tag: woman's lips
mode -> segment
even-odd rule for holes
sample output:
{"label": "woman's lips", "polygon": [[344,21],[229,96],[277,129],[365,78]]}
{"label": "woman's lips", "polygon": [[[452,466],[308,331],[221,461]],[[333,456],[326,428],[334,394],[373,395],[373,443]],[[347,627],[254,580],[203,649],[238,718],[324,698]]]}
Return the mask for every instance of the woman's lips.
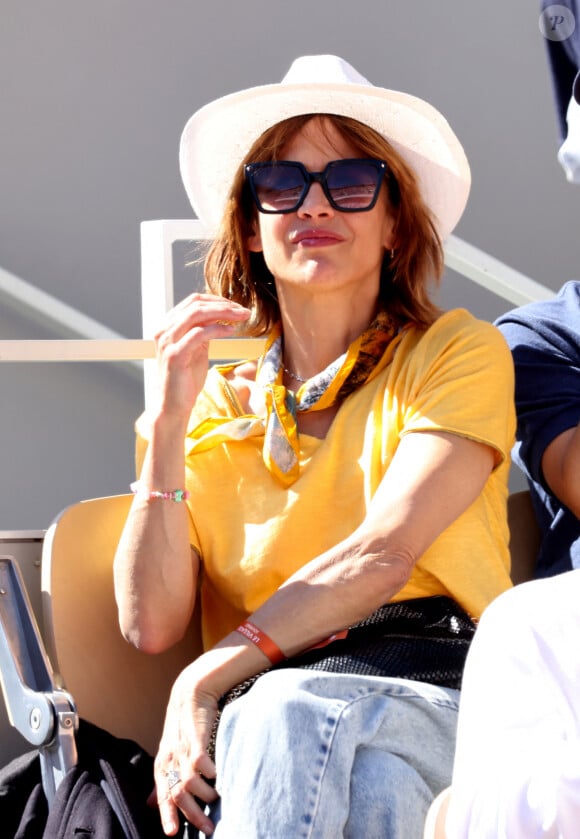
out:
{"label": "woman's lips", "polygon": [[305,247],[318,247],[328,245],[332,245],[343,241],[343,237],[339,234],[332,231],[321,229],[308,229],[306,230],[298,231],[290,236],[291,243],[295,245],[301,245]]}

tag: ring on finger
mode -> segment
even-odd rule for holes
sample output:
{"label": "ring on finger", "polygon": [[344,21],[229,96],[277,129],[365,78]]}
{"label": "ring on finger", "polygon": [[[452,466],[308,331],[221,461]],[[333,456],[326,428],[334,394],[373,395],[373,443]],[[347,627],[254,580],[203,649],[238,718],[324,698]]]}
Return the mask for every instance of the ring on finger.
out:
{"label": "ring on finger", "polygon": [[178,770],[172,769],[165,773],[165,776],[168,789],[171,789],[177,784],[181,781],[181,776]]}

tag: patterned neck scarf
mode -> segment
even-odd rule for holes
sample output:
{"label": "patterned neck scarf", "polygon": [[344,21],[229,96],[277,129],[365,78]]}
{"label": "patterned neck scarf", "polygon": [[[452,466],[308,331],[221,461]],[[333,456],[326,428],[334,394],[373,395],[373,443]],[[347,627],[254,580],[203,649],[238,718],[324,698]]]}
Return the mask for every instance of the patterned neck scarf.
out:
{"label": "patterned neck scarf", "polygon": [[[279,325],[270,335],[263,354],[258,363],[256,381],[263,391],[266,407],[266,417],[260,417],[250,414],[234,418],[222,417],[208,417],[188,433],[186,453],[204,451],[226,441],[241,440],[254,436],[264,435],[263,458],[266,466],[282,485],[288,487],[299,477],[299,441],[296,420],[298,412],[319,411],[343,402],[349,395],[371,379],[387,351],[390,359],[402,333],[397,328],[393,319],[382,310],[366,330],[348,347],[347,351],[322,371],[303,383],[295,393],[283,385],[283,339]],[[224,365],[217,368],[223,373],[229,372],[236,365]]]}

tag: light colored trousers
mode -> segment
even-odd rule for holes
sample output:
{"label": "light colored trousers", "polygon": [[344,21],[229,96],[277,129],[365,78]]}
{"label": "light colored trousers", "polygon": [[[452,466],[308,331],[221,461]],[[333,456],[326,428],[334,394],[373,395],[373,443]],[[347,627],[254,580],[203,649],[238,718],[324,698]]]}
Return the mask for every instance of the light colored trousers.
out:
{"label": "light colored trousers", "polygon": [[289,668],[263,675],[247,694],[226,707],[220,723],[216,747],[217,788],[221,798],[211,815],[216,823],[215,839],[384,839],[421,839],[427,809],[434,796],[451,781],[459,692],[409,680],[324,673]]}

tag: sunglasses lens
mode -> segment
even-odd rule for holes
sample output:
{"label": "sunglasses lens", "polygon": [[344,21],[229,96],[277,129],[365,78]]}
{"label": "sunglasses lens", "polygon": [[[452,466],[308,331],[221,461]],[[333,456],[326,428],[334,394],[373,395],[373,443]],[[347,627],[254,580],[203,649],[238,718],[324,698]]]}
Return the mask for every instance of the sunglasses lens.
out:
{"label": "sunglasses lens", "polygon": [[382,169],[372,161],[356,160],[338,161],[330,165],[327,172],[326,183],[333,202],[339,209],[353,211],[367,209],[372,205],[375,199],[382,174]]}
{"label": "sunglasses lens", "polygon": [[300,168],[291,164],[270,164],[254,169],[251,175],[255,194],[260,208],[264,211],[282,213],[291,211],[300,203],[305,187],[305,178]]}
{"label": "sunglasses lens", "polygon": [[375,203],[386,167],[382,161],[371,159],[344,159],[330,162],[322,173],[309,172],[299,163],[287,161],[248,164],[246,171],[254,198],[260,211],[267,213],[291,213],[299,208],[313,181],[321,183],[328,200],[335,209],[346,212],[364,211],[371,208]]}

